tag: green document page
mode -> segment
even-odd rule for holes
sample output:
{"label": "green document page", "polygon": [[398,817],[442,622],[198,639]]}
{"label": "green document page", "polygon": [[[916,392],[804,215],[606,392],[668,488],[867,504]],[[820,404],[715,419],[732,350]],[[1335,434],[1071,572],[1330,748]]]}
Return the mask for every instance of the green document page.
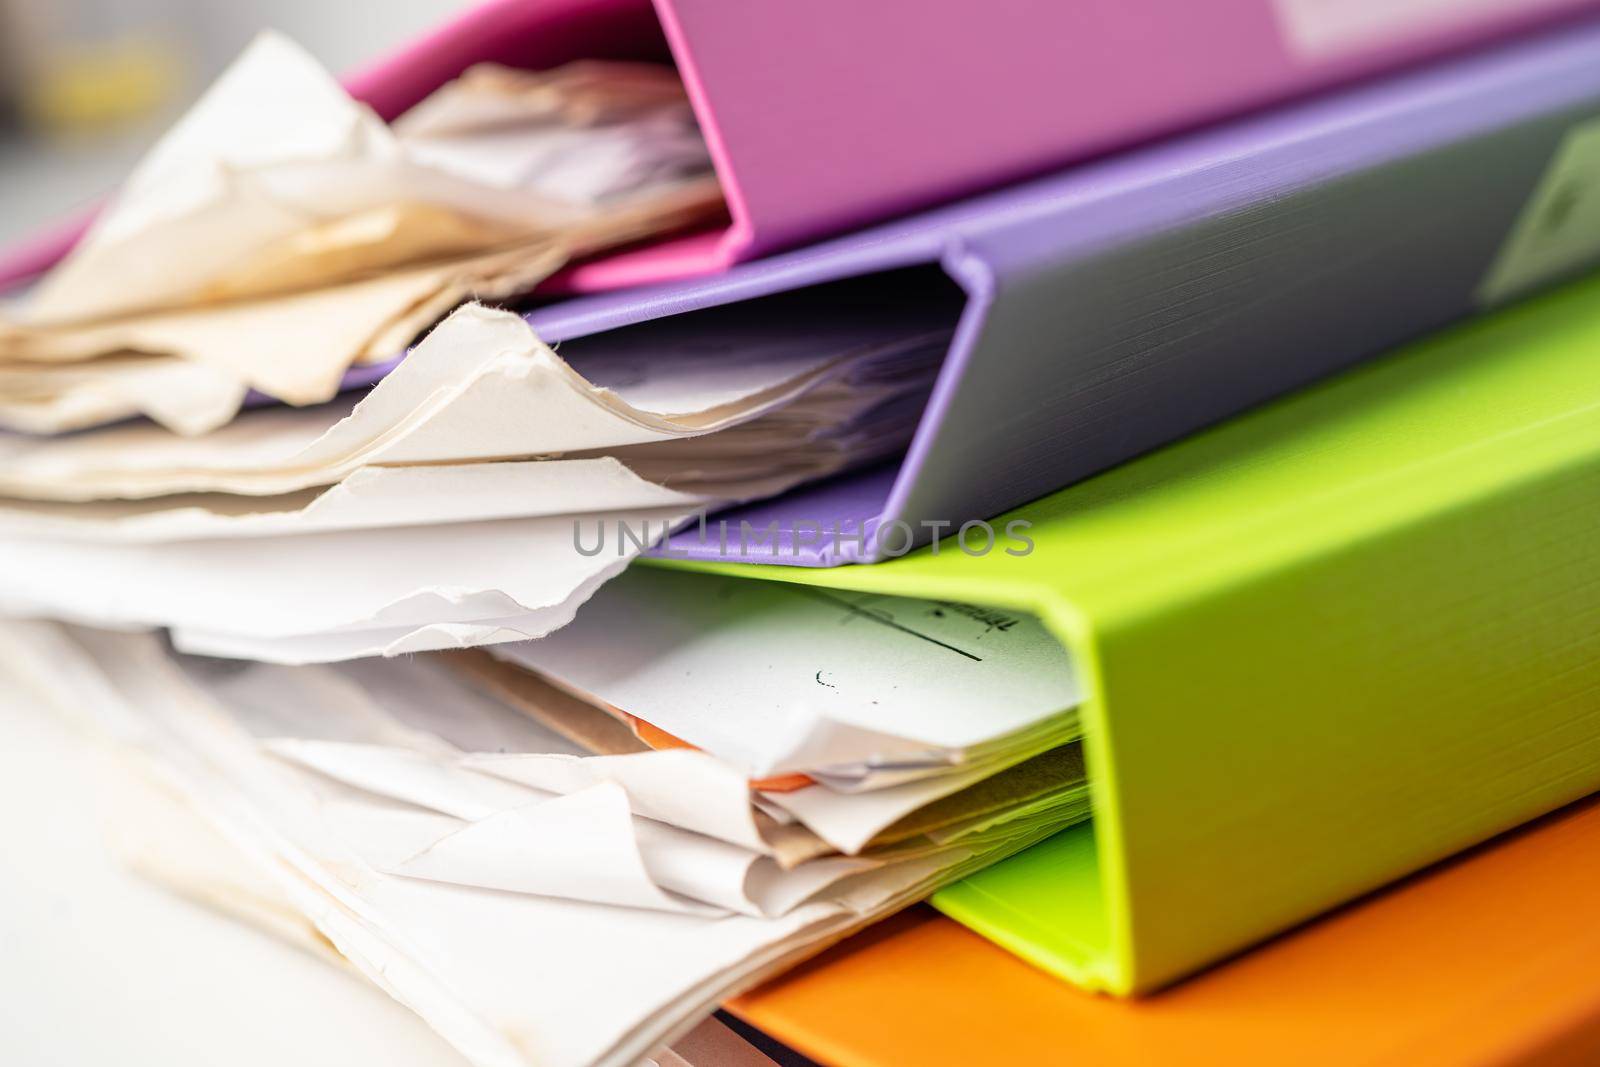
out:
{"label": "green document page", "polygon": [[876,566],[823,569],[700,564],[722,574],[1023,609],[1040,615],[1068,648],[1089,694],[1082,708],[1094,819],[938,894],[935,905],[1002,945],[1076,984],[1122,994],[1154,989],[1376,887],[1600,788],[1600,279],[1497,313],[1034,503],[995,522],[1029,519],[1035,547],[1027,556],[965,556],[951,544]]}

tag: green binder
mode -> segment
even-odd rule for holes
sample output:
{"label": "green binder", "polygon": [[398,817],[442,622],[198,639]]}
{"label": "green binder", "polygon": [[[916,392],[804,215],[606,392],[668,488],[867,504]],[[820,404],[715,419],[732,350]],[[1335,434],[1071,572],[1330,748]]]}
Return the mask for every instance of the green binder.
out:
{"label": "green binder", "polygon": [[1005,517],[1031,519],[1035,551],[1024,557],[925,552],[875,566],[831,569],[682,564],[739,576],[993,605],[1037,612],[1071,651],[1091,696],[1082,708],[1095,818],[939,894],[935,905],[1018,954],[1078,985],[1119,993],[1149,991],[1441,858],[1600,788],[1600,279],[1487,317],[1044,499]]}

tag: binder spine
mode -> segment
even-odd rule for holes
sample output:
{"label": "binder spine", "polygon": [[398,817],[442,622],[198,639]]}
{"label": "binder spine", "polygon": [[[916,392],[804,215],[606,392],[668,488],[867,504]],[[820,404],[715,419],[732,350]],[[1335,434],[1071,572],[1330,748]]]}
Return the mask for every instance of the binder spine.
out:
{"label": "binder spine", "polygon": [[[884,515],[911,525],[989,517],[1090,476],[1483,310],[1482,287],[1499,252],[1570,132],[1600,115],[1600,28],[1374,87],[1080,171],[1060,186],[1060,200],[983,219],[952,238],[943,260],[973,297],[928,417]],[[1568,264],[1570,270],[1600,262],[1599,238]]]}
{"label": "binder spine", "polygon": [[[1193,566],[1209,577],[1180,595],[1116,608],[1092,638],[1102,689],[1084,715],[1115,773],[1097,817],[1101,869],[1126,887],[1129,990],[1150,990],[1345,901],[1600,788],[1600,540],[1600,422],[1587,414],[1535,427],[1356,489],[1317,498],[1273,523],[1321,530],[1315,548],[1247,566],[1240,564],[1241,544],[1192,544]],[[1235,528],[1231,533],[1270,559],[1274,548]]]}

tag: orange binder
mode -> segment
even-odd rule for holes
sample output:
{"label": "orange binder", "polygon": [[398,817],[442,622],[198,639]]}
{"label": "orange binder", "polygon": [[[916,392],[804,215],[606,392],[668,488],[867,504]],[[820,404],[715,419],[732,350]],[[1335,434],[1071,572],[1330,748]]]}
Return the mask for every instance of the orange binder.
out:
{"label": "orange binder", "polygon": [[1544,1067],[1600,1062],[1600,801],[1592,798],[1413,878],[1158,995],[1129,1003],[1080,993],[926,908],[914,909],[842,944],[797,971],[729,1004],[731,1011],[802,1052],[836,1067],[1045,1062],[1103,1067],[1181,1063],[1193,1067],[1251,1064]]}

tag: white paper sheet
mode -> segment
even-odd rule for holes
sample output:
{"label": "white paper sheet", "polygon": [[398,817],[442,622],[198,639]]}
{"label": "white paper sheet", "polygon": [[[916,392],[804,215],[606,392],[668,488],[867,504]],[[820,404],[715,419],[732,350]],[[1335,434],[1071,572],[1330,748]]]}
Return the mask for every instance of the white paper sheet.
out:
{"label": "white paper sheet", "polygon": [[[170,625],[180,645],[205,653],[228,637],[292,640],[337,631],[352,641],[352,655],[419,650],[419,646],[457,647],[450,626],[479,627],[481,621],[516,616],[527,638],[566,624],[595,587],[620,570],[637,551],[629,544],[616,551],[587,557],[573,549],[573,517],[560,516],[264,538],[121,545],[10,539],[0,541],[0,610],[12,615],[57,617],[112,628]],[[623,516],[634,529],[660,531],[684,517],[673,512],[641,512]],[[218,642],[186,639],[189,632],[217,635]],[[380,634],[379,648],[369,649],[368,631]]]}
{"label": "white paper sheet", "polygon": [[699,509],[711,502],[699,494],[680,492],[644,480],[613,457],[583,459],[360,468],[326,489],[315,488],[268,498],[225,494],[185,494],[134,501],[44,502],[13,500],[0,503],[0,534],[90,542],[141,543],[268,537],[339,531],[596,513]]}
{"label": "white paper sheet", "polygon": [[600,783],[578,792],[495,812],[445,836],[394,867],[392,873],[456,884],[629,907],[701,915],[723,915],[722,909],[671,894],[659,886],[635,835],[635,821],[623,791],[613,783]]}
{"label": "white paper sheet", "polygon": [[538,642],[499,645],[494,654],[638,717],[741,768],[753,777],[841,765],[958,762],[965,751],[1050,723],[1031,748],[1036,752],[1076,736],[1074,710],[1080,698],[1071,660],[1036,618],[912,599],[844,593],[773,582],[756,582],[637,567],[597,592],[571,626]]}

